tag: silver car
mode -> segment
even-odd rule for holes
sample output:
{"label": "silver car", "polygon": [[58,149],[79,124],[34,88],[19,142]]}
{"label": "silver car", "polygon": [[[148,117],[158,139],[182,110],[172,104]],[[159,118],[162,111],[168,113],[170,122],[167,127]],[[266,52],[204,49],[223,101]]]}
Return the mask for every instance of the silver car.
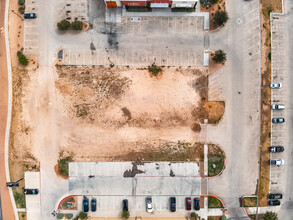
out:
{"label": "silver car", "polygon": [[153,212],[153,208],[152,199],[151,197],[146,197],[146,211],[150,213]]}
{"label": "silver car", "polygon": [[275,105],[271,105],[271,109],[274,110],[284,110],[285,109],[285,105],[281,104],[273,104]]}

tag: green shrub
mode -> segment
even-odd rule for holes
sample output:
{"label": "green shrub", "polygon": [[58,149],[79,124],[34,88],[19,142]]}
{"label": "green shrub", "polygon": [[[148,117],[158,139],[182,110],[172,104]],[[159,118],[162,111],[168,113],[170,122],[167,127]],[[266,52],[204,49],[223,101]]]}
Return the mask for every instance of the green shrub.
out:
{"label": "green shrub", "polygon": [[24,208],[26,207],[25,196],[23,193],[15,192],[13,193],[17,208]]}
{"label": "green shrub", "polygon": [[122,216],[122,218],[127,219],[128,219],[130,215],[129,212],[130,211],[123,211]]}
{"label": "green shrub", "polygon": [[214,16],[214,23],[219,26],[224,25],[228,20],[228,15],[226,11],[217,11]]}
{"label": "green shrub", "polygon": [[263,216],[264,220],[278,220],[278,215],[276,213],[269,211],[268,211],[264,214],[264,218]]}
{"label": "green shrub", "polygon": [[83,23],[81,21],[77,21],[77,20],[71,23],[71,28],[74,30],[82,30],[83,26]]}
{"label": "green shrub", "polygon": [[62,213],[58,213],[57,215],[57,219],[63,219],[64,215]]}
{"label": "green shrub", "polygon": [[70,213],[66,215],[66,219],[72,219],[73,215],[73,214]]}
{"label": "green shrub", "polygon": [[28,65],[29,61],[26,57],[25,55],[21,54],[20,54],[18,58],[20,64],[24,65],[24,66]]}
{"label": "green shrub", "polygon": [[269,52],[268,55],[269,60],[271,61],[271,52]]}
{"label": "green shrub", "polygon": [[21,51],[17,51],[17,55],[18,57],[23,53]]}
{"label": "green shrub", "polygon": [[148,67],[148,71],[151,73],[153,74],[151,75],[157,76],[161,71],[162,73],[162,69],[159,67],[157,67],[154,63],[153,65]]}
{"label": "green shrub", "polygon": [[213,62],[218,63],[223,63],[225,62],[227,58],[226,53],[222,50],[218,50],[216,51],[215,52],[215,53],[212,58]]}
{"label": "green shrub", "polygon": [[83,219],[87,218],[87,213],[84,212],[80,212],[79,217],[79,218]]}
{"label": "green shrub", "polygon": [[19,6],[19,12],[22,14],[26,13],[25,12],[25,6],[21,6],[20,8]]}
{"label": "green shrub", "polygon": [[191,212],[190,214],[190,218],[193,220],[197,220],[198,216],[199,215],[194,212]]}
{"label": "green shrub", "polygon": [[61,159],[58,161],[59,165],[59,170],[60,174],[67,177],[68,175],[68,162],[72,161],[72,159],[69,155],[68,157]]}
{"label": "green shrub", "polygon": [[68,30],[68,29],[70,26],[70,22],[65,19],[64,19],[58,23],[57,24],[58,30],[63,31]]}
{"label": "green shrub", "polygon": [[25,4],[25,0],[18,0],[18,4],[20,5],[24,5]]}

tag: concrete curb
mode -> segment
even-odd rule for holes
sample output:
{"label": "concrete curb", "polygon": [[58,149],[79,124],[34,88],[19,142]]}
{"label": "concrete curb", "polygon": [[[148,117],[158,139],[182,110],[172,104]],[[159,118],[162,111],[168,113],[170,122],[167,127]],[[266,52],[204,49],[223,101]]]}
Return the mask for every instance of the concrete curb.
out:
{"label": "concrete curb", "polygon": [[[8,107],[7,122],[5,136],[5,162],[6,178],[8,182],[10,181],[9,164],[8,158],[9,150],[9,140],[11,123],[12,109],[12,97],[13,99],[12,92],[12,74],[11,63],[10,48],[8,30],[8,24],[9,4],[9,0],[6,0],[5,15],[5,37],[6,53],[7,59],[8,79]],[[14,211],[15,219],[19,220],[17,209],[12,190],[10,187],[9,190],[10,197]]]}

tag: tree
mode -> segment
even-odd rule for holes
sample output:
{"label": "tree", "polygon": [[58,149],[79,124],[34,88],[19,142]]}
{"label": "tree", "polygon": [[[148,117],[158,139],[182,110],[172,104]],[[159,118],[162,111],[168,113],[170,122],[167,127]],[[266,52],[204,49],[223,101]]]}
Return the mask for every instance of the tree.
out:
{"label": "tree", "polygon": [[57,24],[58,30],[63,31],[67,30],[70,26],[70,22],[65,19],[64,19],[58,23]]}
{"label": "tree", "polygon": [[227,58],[226,57],[226,53],[222,50],[217,50],[213,56],[212,59],[214,63],[221,63],[225,62]]}
{"label": "tree", "polygon": [[72,29],[75,30],[82,30],[83,27],[83,23],[81,21],[77,21],[77,20],[71,23],[71,25]]}
{"label": "tree", "polygon": [[194,213],[196,212],[191,212],[190,214],[190,218],[193,220],[197,220],[198,218],[198,214]]}
{"label": "tree", "polygon": [[228,15],[226,11],[217,11],[214,16],[214,23],[218,26],[224,25],[228,20],[229,19]]}
{"label": "tree", "polygon": [[122,216],[122,218],[127,219],[128,219],[130,215],[129,212],[130,211],[123,211]]}
{"label": "tree", "polygon": [[264,216],[264,220],[278,220],[278,217],[276,213],[269,211],[267,211]]}
{"label": "tree", "polygon": [[80,219],[84,219],[87,218],[87,213],[83,212],[80,212],[79,217]]}
{"label": "tree", "polygon": [[29,62],[29,61],[26,57],[25,55],[21,54],[20,54],[18,58],[20,64],[21,64],[25,66],[27,66]]}

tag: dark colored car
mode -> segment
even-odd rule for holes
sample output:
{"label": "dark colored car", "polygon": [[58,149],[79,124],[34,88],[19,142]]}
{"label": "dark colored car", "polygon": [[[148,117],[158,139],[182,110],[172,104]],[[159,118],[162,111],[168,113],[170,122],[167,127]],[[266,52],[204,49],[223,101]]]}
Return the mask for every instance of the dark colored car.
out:
{"label": "dark colored car", "polygon": [[83,200],[83,210],[84,212],[88,212],[89,210],[89,199],[85,197]]}
{"label": "dark colored car", "polygon": [[270,148],[269,146],[269,151],[273,153],[283,152],[284,151],[284,147],[280,146],[271,146]]}
{"label": "dark colored car", "polygon": [[194,210],[200,210],[200,199],[198,198],[194,198]]}
{"label": "dark colored car", "polygon": [[186,210],[191,210],[191,204],[192,202],[190,197],[187,197],[186,200]]}
{"label": "dark colored car", "polygon": [[172,212],[176,212],[176,198],[174,197],[170,197],[170,211]]}
{"label": "dark colored car", "polygon": [[33,19],[37,18],[37,17],[36,13],[25,13],[24,16],[25,19]]}
{"label": "dark colored car", "polygon": [[94,212],[96,211],[96,208],[97,202],[95,198],[94,197],[91,201],[91,211]]}
{"label": "dark colored car", "polygon": [[282,194],[280,193],[272,193],[268,194],[268,199],[282,199]]}
{"label": "dark colored car", "polygon": [[285,121],[285,119],[283,118],[273,118],[272,121],[272,123],[276,123],[274,124],[280,123],[284,123]]}
{"label": "dark colored car", "polygon": [[280,201],[278,200],[270,200],[268,203],[269,206],[279,206],[280,205]]}
{"label": "dark colored car", "polygon": [[8,187],[19,187],[19,183],[15,182],[7,182],[6,185]]}
{"label": "dark colored car", "polygon": [[24,194],[29,195],[36,195],[40,192],[39,191],[38,189],[24,189],[23,192]]}
{"label": "dark colored car", "polygon": [[128,212],[128,200],[126,199],[124,200],[123,201],[123,212]]}

